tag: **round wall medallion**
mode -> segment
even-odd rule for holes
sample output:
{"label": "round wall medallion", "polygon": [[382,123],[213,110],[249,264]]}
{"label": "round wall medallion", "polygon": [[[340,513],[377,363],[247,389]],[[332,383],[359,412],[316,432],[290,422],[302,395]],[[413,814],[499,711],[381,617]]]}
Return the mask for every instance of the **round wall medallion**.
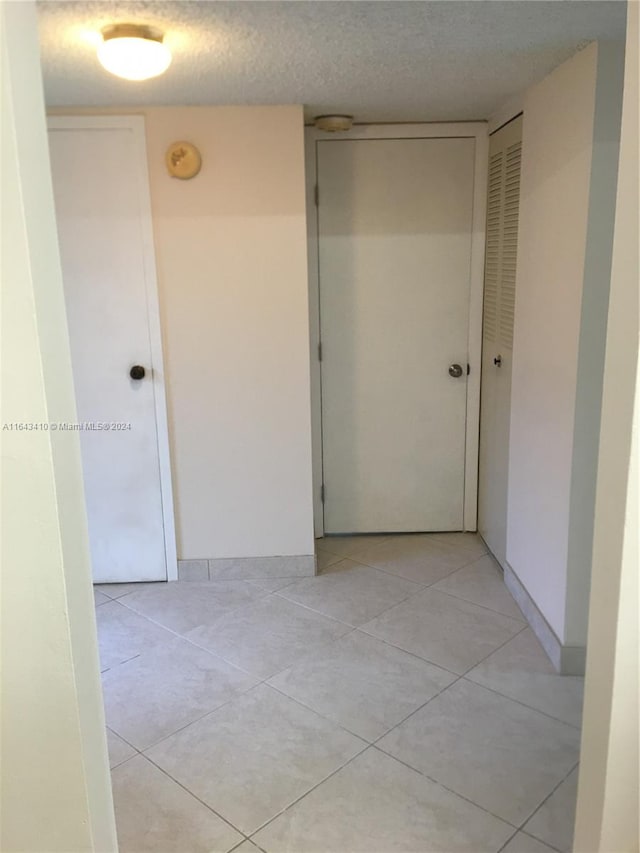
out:
{"label": "round wall medallion", "polygon": [[184,180],[190,179],[197,175],[201,167],[201,156],[197,148],[191,143],[184,141],[178,141],[169,146],[166,153],[166,163],[168,171],[171,176]]}

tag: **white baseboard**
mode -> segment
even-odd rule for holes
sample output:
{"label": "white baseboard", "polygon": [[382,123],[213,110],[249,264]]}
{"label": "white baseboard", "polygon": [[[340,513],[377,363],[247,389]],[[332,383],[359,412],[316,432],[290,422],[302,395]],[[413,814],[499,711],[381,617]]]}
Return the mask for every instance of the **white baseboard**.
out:
{"label": "white baseboard", "polygon": [[586,658],[586,647],[566,646],[562,644],[513,570],[508,563],[504,567],[504,580],[506,585],[555,668],[560,673],[566,675],[584,675]]}
{"label": "white baseboard", "polygon": [[282,577],[306,577],[315,575],[315,555],[305,555],[277,556],[239,558],[224,558],[185,560],[178,560],[178,579],[182,581],[192,581],[241,579],[260,579]]}

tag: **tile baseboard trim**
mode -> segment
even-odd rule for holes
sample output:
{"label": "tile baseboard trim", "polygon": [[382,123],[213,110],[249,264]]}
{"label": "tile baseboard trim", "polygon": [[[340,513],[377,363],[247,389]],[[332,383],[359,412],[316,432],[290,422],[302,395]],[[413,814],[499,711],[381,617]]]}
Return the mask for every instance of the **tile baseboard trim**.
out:
{"label": "tile baseboard trim", "polygon": [[556,670],[562,675],[584,675],[586,660],[586,647],[580,647],[563,645],[538,608],[526,589],[509,564],[505,562],[504,569],[504,582]]}
{"label": "tile baseboard trim", "polygon": [[209,580],[208,560],[203,559],[197,560],[178,560],[178,581],[205,581]]}
{"label": "tile baseboard trim", "polygon": [[257,580],[281,577],[304,577],[313,576],[316,571],[316,558],[314,554],[306,555],[273,556],[238,558],[219,558],[188,560],[178,560],[178,581],[235,580]]}
{"label": "tile baseboard trim", "polygon": [[586,672],[586,646],[568,646],[564,645],[561,650],[561,664],[560,673],[566,675],[573,675],[584,676]]}

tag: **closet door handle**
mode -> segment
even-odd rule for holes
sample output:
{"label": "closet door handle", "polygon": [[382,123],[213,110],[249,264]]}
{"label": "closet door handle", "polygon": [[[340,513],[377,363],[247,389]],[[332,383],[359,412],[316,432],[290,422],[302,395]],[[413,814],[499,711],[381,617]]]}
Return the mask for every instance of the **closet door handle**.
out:
{"label": "closet door handle", "polygon": [[137,381],[142,380],[145,376],[146,371],[144,367],[140,365],[133,365],[129,372],[130,378]]}
{"label": "closet door handle", "polygon": [[502,357],[501,355],[497,355],[493,360],[494,365],[497,367],[501,367],[502,365]]}

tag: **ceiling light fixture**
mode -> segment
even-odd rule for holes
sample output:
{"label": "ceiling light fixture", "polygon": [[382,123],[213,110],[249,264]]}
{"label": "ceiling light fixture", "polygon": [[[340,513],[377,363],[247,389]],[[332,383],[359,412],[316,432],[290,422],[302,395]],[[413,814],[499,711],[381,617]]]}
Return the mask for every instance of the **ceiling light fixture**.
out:
{"label": "ceiling light fixture", "polygon": [[129,80],[140,81],[158,76],[165,72],[171,62],[171,54],[167,46],[163,44],[163,34],[148,26],[135,24],[117,24],[102,29],[103,43],[98,47],[97,56],[104,69],[115,75]]}

